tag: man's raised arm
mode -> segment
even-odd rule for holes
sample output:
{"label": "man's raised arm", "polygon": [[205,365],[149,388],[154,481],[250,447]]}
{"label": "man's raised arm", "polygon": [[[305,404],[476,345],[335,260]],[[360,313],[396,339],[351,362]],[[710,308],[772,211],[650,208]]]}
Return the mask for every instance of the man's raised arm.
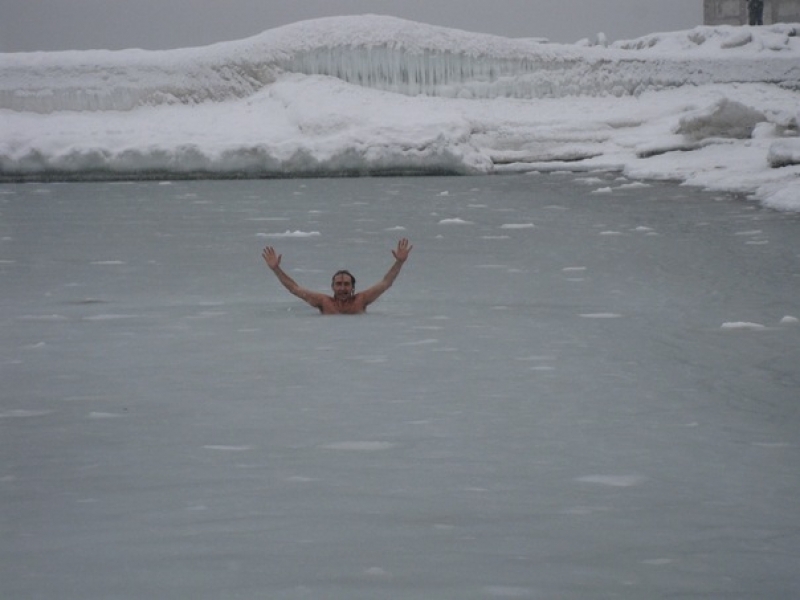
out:
{"label": "man's raised arm", "polygon": [[396,249],[392,251],[395,261],[381,281],[371,287],[360,293],[365,307],[379,298],[384,292],[390,288],[399,274],[413,247],[405,237],[399,241]]}
{"label": "man's raised arm", "polygon": [[268,246],[262,251],[262,256],[268,266],[276,276],[283,286],[291,293],[316,308],[320,308],[324,299],[324,295],[307,289],[302,287],[287,274],[280,266],[282,255],[276,253],[273,247]]}

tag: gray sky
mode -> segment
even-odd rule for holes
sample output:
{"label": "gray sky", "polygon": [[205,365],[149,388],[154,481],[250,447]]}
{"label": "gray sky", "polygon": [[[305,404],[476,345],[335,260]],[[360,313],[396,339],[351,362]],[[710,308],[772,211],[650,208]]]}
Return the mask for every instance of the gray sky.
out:
{"label": "gray sky", "polygon": [[391,15],[438,25],[511,37],[546,37],[555,42],[573,42],[586,37],[594,39],[602,31],[610,40],[629,39],[655,32],[688,29],[703,23],[703,0],[0,0],[0,52],[135,48],[164,49],[201,45],[244,38],[278,26],[306,19],[336,15],[373,13]]}

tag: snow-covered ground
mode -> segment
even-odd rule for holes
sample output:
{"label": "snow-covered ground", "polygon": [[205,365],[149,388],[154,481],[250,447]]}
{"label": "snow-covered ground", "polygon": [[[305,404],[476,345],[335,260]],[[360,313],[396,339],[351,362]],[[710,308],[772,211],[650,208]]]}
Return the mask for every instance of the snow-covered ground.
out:
{"label": "snow-covered ground", "polygon": [[499,173],[511,171],[612,170],[636,180],[675,180],[709,189],[743,193],[775,209],[800,210],[800,144],[799,137],[800,43],[797,24],[762,27],[702,27],[612,43],[547,44],[535,39],[509,39],[430,26],[389,17],[363,16],[320,19],[275,29],[245,40],[171,51],[97,51],[0,54],[0,176],[6,179],[52,179],[222,176],[231,177],[383,173]]}

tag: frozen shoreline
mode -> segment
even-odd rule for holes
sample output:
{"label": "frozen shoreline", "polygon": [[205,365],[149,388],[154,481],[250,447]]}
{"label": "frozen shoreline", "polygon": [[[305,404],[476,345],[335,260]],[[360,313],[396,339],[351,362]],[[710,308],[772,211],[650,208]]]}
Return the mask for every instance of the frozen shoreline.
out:
{"label": "frozen shoreline", "polygon": [[388,17],[362,16],[303,22],[239,41],[171,51],[102,51],[0,54],[0,181],[165,178],[249,178],[400,174],[477,174],[530,171],[617,171],[637,180],[674,180],[706,189],[744,194],[774,209],[800,211],[800,141],[799,134],[800,44],[797,24],[762,27],[701,27],[688,31],[656,34],[607,46],[545,44],[445,29]]}

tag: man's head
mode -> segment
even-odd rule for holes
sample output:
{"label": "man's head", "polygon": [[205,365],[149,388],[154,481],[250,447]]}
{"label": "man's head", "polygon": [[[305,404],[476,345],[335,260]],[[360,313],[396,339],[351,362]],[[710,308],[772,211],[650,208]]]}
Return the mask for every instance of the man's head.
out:
{"label": "man's head", "polygon": [[333,275],[331,285],[335,299],[345,299],[351,297],[355,292],[355,285],[356,281],[353,275],[348,270],[339,270]]}

